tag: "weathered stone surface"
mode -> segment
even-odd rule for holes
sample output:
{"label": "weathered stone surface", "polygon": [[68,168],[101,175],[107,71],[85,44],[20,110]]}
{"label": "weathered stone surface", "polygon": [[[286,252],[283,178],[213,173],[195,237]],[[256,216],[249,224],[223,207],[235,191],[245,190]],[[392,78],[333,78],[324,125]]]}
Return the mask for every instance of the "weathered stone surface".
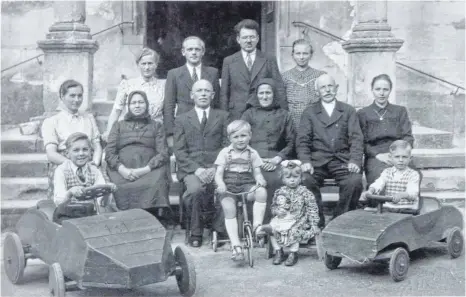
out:
{"label": "weathered stone surface", "polygon": [[38,133],[40,128],[41,122],[39,121],[30,121],[32,122],[28,122],[19,124],[20,131],[22,135],[33,135]]}

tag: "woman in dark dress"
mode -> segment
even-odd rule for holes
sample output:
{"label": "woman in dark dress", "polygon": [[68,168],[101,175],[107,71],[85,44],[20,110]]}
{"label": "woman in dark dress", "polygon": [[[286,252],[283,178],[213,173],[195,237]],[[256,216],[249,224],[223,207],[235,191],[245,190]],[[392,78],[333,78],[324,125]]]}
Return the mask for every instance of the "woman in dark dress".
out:
{"label": "woman in dark dress", "polygon": [[169,156],[163,126],[160,122],[152,120],[148,111],[149,102],[145,93],[141,91],[133,91],[128,96],[127,102],[128,106],[128,112],[123,120],[114,124],[108,138],[108,143],[105,150],[109,179],[119,187],[114,194],[117,207],[121,210],[136,208],[145,209],[153,213],[156,207],[169,207],[168,193],[169,189]]}
{"label": "woman in dark dress", "polygon": [[361,128],[364,135],[365,171],[368,186],[373,183],[380,175],[384,169],[392,166],[389,159],[389,146],[396,140],[404,140],[413,145],[414,139],[412,133],[412,128],[406,108],[402,106],[391,104],[387,101],[392,90],[392,82],[389,76],[384,73],[373,78],[371,85],[371,89],[374,97],[374,102],[370,105],[358,111],[358,115]]}
{"label": "woman in dark dress", "polygon": [[256,88],[257,92],[254,101],[248,103],[251,107],[243,113],[242,118],[250,124],[252,129],[252,136],[250,142],[250,146],[258,152],[264,163],[262,167],[262,172],[267,184],[267,211],[264,220],[267,223],[270,219],[270,206],[275,190],[279,188],[282,184],[281,179],[279,175],[281,162],[290,158],[294,152],[295,132],[292,119],[288,112],[280,107],[279,103],[274,99],[275,91],[275,84],[273,79],[264,78],[259,81]]}

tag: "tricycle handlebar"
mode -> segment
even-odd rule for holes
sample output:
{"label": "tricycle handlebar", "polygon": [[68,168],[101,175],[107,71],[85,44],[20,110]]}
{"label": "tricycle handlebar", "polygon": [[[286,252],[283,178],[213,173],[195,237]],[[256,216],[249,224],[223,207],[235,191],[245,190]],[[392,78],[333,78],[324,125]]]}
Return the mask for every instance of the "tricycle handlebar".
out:
{"label": "tricycle handlebar", "polygon": [[371,194],[367,194],[366,198],[369,199],[375,200],[381,202],[391,202],[393,201],[393,197],[389,196],[377,195]]}

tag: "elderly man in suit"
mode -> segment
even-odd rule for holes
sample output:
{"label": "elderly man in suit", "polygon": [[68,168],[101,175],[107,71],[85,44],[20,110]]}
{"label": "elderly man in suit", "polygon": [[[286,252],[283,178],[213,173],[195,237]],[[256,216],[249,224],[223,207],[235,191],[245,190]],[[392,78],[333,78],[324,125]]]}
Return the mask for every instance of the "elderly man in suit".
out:
{"label": "elderly man in suit", "polygon": [[237,35],[236,39],[242,49],[238,52],[225,58],[223,62],[222,73],[222,79],[220,95],[220,108],[229,112],[232,120],[239,119],[244,111],[248,108],[248,103],[252,102],[256,93],[256,84],[262,78],[271,78],[275,80],[277,93],[275,96],[281,107],[287,110],[288,108],[283,81],[275,58],[267,56],[256,48],[259,41],[259,25],[254,20],[246,19],[235,25],[235,30]]}
{"label": "elderly man in suit", "polygon": [[333,214],[333,218],[349,210],[355,209],[362,190],[362,179],[361,170],[363,154],[363,135],[360,128],[356,111],[353,107],[336,99],[338,86],[330,75],[324,73],[315,81],[315,90],[321,100],[306,108],[302,115],[298,132],[296,149],[299,159],[303,162],[302,168],[305,173],[303,180],[305,186],[314,193],[318,205],[320,218],[319,227],[324,228],[325,222],[322,206],[322,199],[320,189],[325,178],[335,178],[339,188],[339,200]]}
{"label": "elderly man in suit", "polygon": [[[175,119],[174,138],[174,152],[177,162],[178,167],[177,174],[178,179],[183,182],[186,189],[183,195],[184,204],[191,215],[190,243],[194,247],[202,246],[203,223],[201,219],[201,206],[206,204],[206,199],[212,199],[212,195],[208,196],[209,190],[213,190],[213,184],[215,172],[214,162],[219,152],[223,147],[228,145],[228,140],[226,129],[228,122],[228,113],[224,111],[218,110],[210,107],[211,102],[214,97],[214,93],[212,85],[209,81],[203,79],[197,81],[192,87],[191,96],[195,106],[190,111],[179,116]],[[224,228],[220,224],[218,228]]]}
{"label": "elderly man in suit", "polygon": [[191,90],[193,83],[201,79],[208,80],[213,86],[214,96],[211,104],[214,109],[219,107],[218,101],[219,85],[219,74],[216,68],[206,66],[202,64],[202,58],[205,53],[205,44],[203,40],[195,36],[190,36],[183,41],[182,50],[182,54],[186,60],[186,64],[178,68],[173,69],[168,72],[165,88],[165,93],[163,110],[164,122],[167,138],[167,142],[171,148],[173,145],[173,132],[175,117],[175,108],[178,104],[176,115],[180,115],[189,111],[194,107],[194,103],[191,97]]}

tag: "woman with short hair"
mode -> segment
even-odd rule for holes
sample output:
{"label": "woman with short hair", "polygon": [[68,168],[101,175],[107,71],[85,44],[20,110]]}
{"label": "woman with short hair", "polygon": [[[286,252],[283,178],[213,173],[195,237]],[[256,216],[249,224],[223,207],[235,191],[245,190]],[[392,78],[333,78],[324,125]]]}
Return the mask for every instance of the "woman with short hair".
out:
{"label": "woman with short hair", "polygon": [[402,106],[392,104],[388,101],[393,85],[390,77],[386,74],[381,74],[374,77],[371,83],[371,88],[374,100],[372,104],[363,108],[358,111],[359,122],[364,136],[364,146],[365,162],[364,166],[367,183],[369,185],[373,183],[380,175],[384,169],[392,166],[389,157],[389,148],[392,143],[397,140],[405,140],[413,147],[414,140],[411,123],[406,108]]}
{"label": "woman with short hair", "polygon": [[121,81],[120,85],[119,85],[114,105],[108,120],[106,131],[103,136],[104,140],[106,140],[114,123],[121,119],[126,113],[127,100],[128,94],[134,91],[139,90],[145,92],[149,103],[148,112],[152,120],[157,120],[162,122],[163,118],[162,114],[163,109],[165,82],[156,78],[156,71],[159,60],[159,55],[153,50],[149,48],[143,48],[140,53],[136,56],[136,63],[140,71],[140,76],[136,78]]}

